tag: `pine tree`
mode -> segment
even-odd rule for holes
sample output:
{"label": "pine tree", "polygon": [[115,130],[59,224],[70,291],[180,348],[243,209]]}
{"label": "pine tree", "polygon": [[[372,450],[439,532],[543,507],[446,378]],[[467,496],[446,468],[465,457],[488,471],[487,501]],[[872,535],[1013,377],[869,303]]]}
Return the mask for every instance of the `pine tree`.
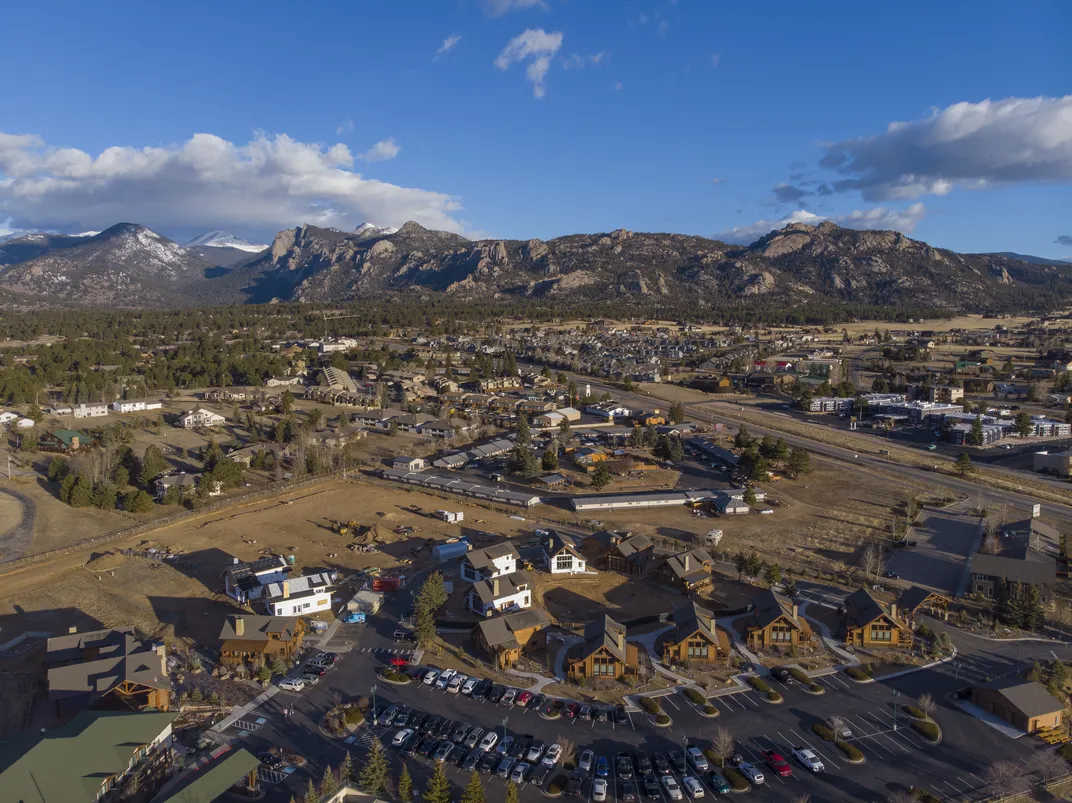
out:
{"label": "pine tree", "polygon": [[398,780],[397,789],[398,796],[402,803],[410,803],[413,798],[413,782],[408,767],[408,763],[403,762],[402,769]]}
{"label": "pine tree", "polygon": [[444,764],[441,762],[436,762],[434,772],[422,797],[424,803],[451,803],[450,786],[449,781],[445,773]]}
{"label": "pine tree", "polygon": [[303,803],[318,803],[320,797],[317,792],[316,785],[311,776],[308,780],[306,791],[303,799]]}
{"label": "pine tree", "polygon": [[1006,624],[1010,623],[1011,619],[1011,610],[1009,598],[1009,590],[1004,581],[999,579],[995,584],[994,589],[994,593],[993,612],[996,619]]}
{"label": "pine tree", "polygon": [[448,597],[443,582],[443,575],[439,572],[434,572],[426,578],[419,591],[414,603],[415,615],[415,630],[419,643],[426,648],[434,642],[437,633],[436,618],[439,610],[445,603]]}
{"label": "pine tree", "polygon": [[611,480],[611,473],[609,468],[604,461],[597,464],[591,477],[591,487],[595,490],[601,490],[607,487]]}
{"label": "pine tree", "polygon": [[977,415],[972,423],[970,432],[968,438],[968,444],[975,446],[982,446],[984,442],[983,426],[981,415]]}
{"label": "pine tree", "polygon": [[572,435],[570,421],[564,417],[560,422],[558,426],[561,438],[564,442],[570,439]]}
{"label": "pine tree", "polygon": [[684,447],[680,437],[676,437],[670,440],[669,457],[672,462],[677,463],[681,462],[684,458]]}
{"label": "pine tree", "polygon": [[93,487],[90,481],[84,476],[79,476],[71,489],[68,503],[73,507],[88,507],[92,505],[93,501]]}
{"label": "pine tree", "polygon": [[333,793],[339,788],[339,781],[330,765],[327,765],[317,789],[318,794],[323,797]]}
{"label": "pine tree", "polygon": [[504,797],[504,803],[519,803],[519,797],[517,785],[512,781],[508,781],[506,785]]}
{"label": "pine tree", "polygon": [[549,445],[543,454],[541,460],[541,468],[545,471],[554,471],[558,469],[558,458],[557,449],[553,446]]}
{"label": "pine tree", "polygon": [[685,420],[685,413],[683,405],[680,401],[676,401],[669,407],[669,417],[671,422],[677,424]]}
{"label": "pine tree", "polygon": [[478,772],[473,769],[468,783],[464,791],[461,799],[461,803],[486,803],[487,798]]}
{"label": "pine tree", "polygon": [[168,464],[164,456],[162,451],[158,446],[150,445],[145,450],[142,458],[140,462],[140,470],[138,474],[138,481],[141,486],[147,486],[158,476],[168,469]]}
{"label": "pine tree", "polygon": [[757,499],[754,489],[750,487],[747,487],[744,492],[743,496],[743,500],[745,504],[752,506],[756,505]]}
{"label": "pine tree", "polygon": [[374,737],[370,750],[360,774],[359,785],[363,791],[374,796],[383,792],[386,786],[388,770],[388,763],[386,754],[381,741]]}
{"label": "pine tree", "polygon": [[1022,626],[1024,629],[1037,632],[1043,629],[1045,625],[1045,612],[1042,603],[1040,594],[1036,586],[1028,586],[1024,595],[1023,608],[1023,622]]}
{"label": "pine tree", "polygon": [[73,474],[68,474],[62,479],[59,495],[60,500],[65,503],[69,503],[72,491],[77,480],[77,476]]}
{"label": "pine tree", "polygon": [[970,457],[966,452],[962,452],[955,463],[955,467],[958,473],[962,476],[972,473],[975,470]]}
{"label": "pine tree", "polygon": [[531,440],[531,434],[529,424],[527,418],[523,413],[519,413],[515,426],[516,443],[520,446],[527,446]]}
{"label": "pine tree", "polygon": [[748,565],[748,559],[743,552],[738,552],[734,558],[735,567],[738,573],[738,580],[741,580]]}
{"label": "pine tree", "polygon": [[809,473],[811,469],[810,462],[810,453],[804,447],[792,447],[789,452],[786,462],[786,469],[787,473],[794,477],[803,474]]}
{"label": "pine tree", "polygon": [[782,578],[782,572],[780,566],[776,563],[772,563],[767,566],[764,574],[766,582],[771,586],[779,584]]}
{"label": "pine tree", "polygon": [[734,445],[739,448],[743,449],[748,447],[753,443],[753,439],[750,434],[746,426],[742,424],[734,438]]}
{"label": "pine tree", "polygon": [[353,773],[353,760],[349,749],[345,754],[338,771],[339,779],[340,783],[344,784],[351,780]]}

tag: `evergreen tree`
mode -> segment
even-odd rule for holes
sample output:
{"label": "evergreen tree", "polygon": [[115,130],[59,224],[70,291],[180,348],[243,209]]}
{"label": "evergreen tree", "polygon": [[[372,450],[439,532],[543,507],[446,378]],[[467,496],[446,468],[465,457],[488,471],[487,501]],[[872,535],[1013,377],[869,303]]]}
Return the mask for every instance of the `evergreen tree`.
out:
{"label": "evergreen tree", "polygon": [[62,502],[66,503],[70,503],[71,493],[78,478],[75,474],[68,473],[62,480],[59,492],[59,497]]}
{"label": "evergreen tree", "polygon": [[479,773],[473,769],[468,783],[463,792],[461,803],[486,803],[487,800],[486,795]]}
{"label": "evergreen tree", "polygon": [[305,794],[303,798],[303,803],[319,803],[320,798],[317,792],[316,785],[311,776],[308,780]]}
{"label": "evergreen tree", "polygon": [[397,789],[397,794],[402,803],[410,803],[413,799],[413,782],[409,771],[407,762],[403,762],[402,769],[398,780]]}
{"label": "evergreen tree", "polygon": [[963,476],[971,473],[975,470],[970,457],[967,453],[962,452],[959,456],[955,463],[955,467],[959,475]]}
{"label": "evergreen tree", "polygon": [[794,477],[804,474],[809,473],[811,469],[810,462],[810,454],[806,448],[793,446],[790,450],[786,462],[786,471],[789,475]]}
{"label": "evergreen tree", "polygon": [[427,648],[434,642],[437,633],[436,618],[439,610],[446,602],[448,598],[441,573],[437,571],[432,573],[426,578],[419,591],[414,603],[415,617],[415,630],[418,640],[422,647]]}
{"label": "evergreen tree", "polygon": [[1033,585],[1026,587],[1024,593],[1022,617],[1022,625],[1023,629],[1035,632],[1040,631],[1045,627],[1045,613],[1038,587]]}
{"label": "evergreen tree", "polygon": [[339,767],[338,774],[339,780],[341,784],[345,784],[352,779],[353,771],[353,762],[352,755],[348,749]]}
{"label": "evergreen tree", "polygon": [[562,441],[565,442],[569,440],[572,436],[570,421],[564,417],[559,423],[558,427]]}
{"label": "evergreen tree", "polygon": [[516,444],[519,446],[527,446],[531,440],[531,434],[528,420],[524,413],[519,413],[515,426]]}
{"label": "evergreen tree", "polygon": [[124,495],[123,500],[123,509],[128,512],[135,513],[143,513],[150,512],[153,507],[153,501],[147,492],[140,490],[132,490]]}
{"label": "evergreen tree", "polygon": [[735,556],[734,561],[738,576],[739,582],[743,577],[743,575],[748,565],[748,560],[743,552],[738,552]]}
{"label": "evergreen tree", "polygon": [[505,356],[503,363],[503,374],[509,376],[514,377],[518,377],[518,369],[515,357],[512,352],[508,351]]}
{"label": "evergreen tree", "polygon": [[999,579],[995,584],[994,591],[993,612],[996,619],[1007,624],[1011,621],[1011,609],[1009,597],[1009,591],[1005,582]]}
{"label": "evergreen tree", "polygon": [[658,438],[654,425],[648,425],[644,431],[643,440],[643,445],[649,448],[653,448],[656,446]]}
{"label": "evergreen tree", "polygon": [[672,403],[669,409],[669,418],[672,423],[677,424],[683,422],[685,419],[685,411],[683,405],[679,400]]}
{"label": "evergreen tree", "polygon": [[798,590],[796,580],[791,577],[785,579],[783,586],[784,594],[790,598],[796,597]]}
{"label": "evergreen tree", "polygon": [[65,459],[57,455],[52,458],[49,464],[47,474],[49,481],[61,481],[69,474],[69,464]]}
{"label": "evergreen tree", "polygon": [[734,445],[739,448],[744,449],[751,445],[754,441],[747,428],[743,423],[734,438]]}
{"label": "evergreen tree", "polygon": [[288,416],[293,412],[295,401],[294,397],[290,390],[286,389],[282,394],[281,403],[282,412]]}
{"label": "evergreen tree", "polygon": [[759,447],[759,452],[761,456],[769,460],[775,457],[776,452],[775,439],[769,434],[762,436]]}
{"label": "evergreen tree", "polygon": [[330,765],[325,766],[323,775],[317,789],[317,793],[322,797],[332,794],[339,788],[339,781]]}
{"label": "evergreen tree", "polygon": [[982,446],[984,442],[983,426],[981,415],[977,415],[972,424],[968,439],[968,444],[975,446]]}
{"label": "evergreen tree", "polygon": [[643,446],[643,432],[638,424],[634,424],[630,437],[629,445],[634,448],[639,448]]}
{"label": "evergreen tree", "polygon": [[670,440],[669,455],[670,460],[675,463],[679,463],[683,460],[685,455],[684,448],[680,437],[676,437]]}
{"label": "evergreen tree", "polygon": [[107,483],[101,483],[96,486],[93,491],[93,506],[102,510],[116,510],[117,494],[115,486]]}
{"label": "evergreen tree", "polygon": [[612,478],[610,470],[605,461],[600,461],[596,466],[591,476],[590,485],[595,490],[602,490],[608,486]]}
{"label": "evergreen tree", "polygon": [[385,790],[388,776],[388,760],[381,741],[374,737],[370,750],[360,774],[359,783],[360,788],[366,793],[374,796],[380,794]]}
{"label": "evergreen tree", "polygon": [[790,451],[788,445],[783,438],[780,437],[775,441],[773,459],[780,461],[785,461],[788,457]]}
{"label": "evergreen tree", "polygon": [[169,465],[164,457],[162,450],[158,446],[150,445],[144,451],[138,476],[138,483],[144,487],[149,485],[155,478],[168,469]]}
{"label": "evergreen tree", "polygon": [[767,566],[764,573],[764,578],[768,584],[772,586],[780,583],[782,578],[782,572],[780,566],[776,563],[772,563]]}
{"label": "evergreen tree", "polygon": [[435,762],[434,772],[422,797],[424,803],[451,803],[450,784],[445,773],[444,764],[441,762]]}
{"label": "evergreen tree", "polygon": [[68,503],[73,507],[90,507],[93,503],[93,485],[85,476],[78,476],[76,481],[70,492]]}
{"label": "evergreen tree", "polygon": [[754,577],[758,575],[763,567],[763,563],[756,552],[754,551],[748,555],[746,562],[746,572],[750,577]]}
{"label": "evergreen tree", "polygon": [[558,457],[557,448],[550,444],[543,454],[541,460],[541,467],[543,471],[554,471],[558,469]]}
{"label": "evergreen tree", "polygon": [[754,489],[748,486],[744,491],[743,498],[744,503],[753,506],[757,504],[757,498]]}
{"label": "evergreen tree", "polygon": [[519,795],[517,785],[512,781],[508,781],[505,788],[504,803],[519,803]]}
{"label": "evergreen tree", "polygon": [[1016,415],[1013,427],[1013,432],[1022,437],[1026,437],[1032,435],[1034,431],[1034,425],[1030,413],[1022,411]]}

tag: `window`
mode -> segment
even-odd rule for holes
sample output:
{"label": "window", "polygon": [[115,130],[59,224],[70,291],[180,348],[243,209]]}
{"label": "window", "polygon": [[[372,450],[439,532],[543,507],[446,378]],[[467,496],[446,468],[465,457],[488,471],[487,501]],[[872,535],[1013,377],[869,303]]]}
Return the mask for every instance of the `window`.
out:
{"label": "window", "polygon": [[784,624],[776,624],[771,626],[770,631],[770,640],[775,643],[788,643],[792,641],[792,629]]}
{"label": "window", "polygon": [[892,629],[888,624],[882,623],[877,624],[872,624],[870,628],[870,640],[873,642],[892,642]]}
{"label": "window", "polygon": [[592,670],[593,676],[600,676],[613,677],[615,674],[616,659],[602,655],[596,655],[593,659],[593,668]]}
{"label": "window", "polygon": [[555,566],[557,571],[570,571],[573,567],[573,556],[568,553],[564,554],[561,554],[556,557]]}
{"label": "window", "polygon": [[709,658],[709,646],[704,640],[691,640],[687,642],[687,657],[691,659],[705,659]]}

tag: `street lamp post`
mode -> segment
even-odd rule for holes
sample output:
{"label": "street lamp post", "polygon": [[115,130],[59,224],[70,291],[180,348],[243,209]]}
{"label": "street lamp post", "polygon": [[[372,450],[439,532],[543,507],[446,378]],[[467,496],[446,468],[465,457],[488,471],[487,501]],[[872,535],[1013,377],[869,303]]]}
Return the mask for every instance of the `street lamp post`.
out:
{"label": "street lamp post", "polygon": [[689,742],[687,735],[683,735],[683,762],[686,766],[686,773],[687,771],[687,765],[688,755],[687,751]]}
{"label": "street lamp post", "polygon": [[898,699],[900,695],[900,691],[894,690],[892,691],[894,702],[893,723],[892,727],[893,731],[897,731],[898,727],[897,719],[898,707]]}
{"label": "street lamp post", "polygon": [[501,741],[505,741],[506,735],[506,730],[508,719],[505,715],[502,720],[502,727],[503,729]]}
{"label": "street lamp post", "polygon": [[372,697],[373,713],[373,724],[378,726],[377,706],[376,701],[376,697],[377,685],[372,683],[371,688]]}

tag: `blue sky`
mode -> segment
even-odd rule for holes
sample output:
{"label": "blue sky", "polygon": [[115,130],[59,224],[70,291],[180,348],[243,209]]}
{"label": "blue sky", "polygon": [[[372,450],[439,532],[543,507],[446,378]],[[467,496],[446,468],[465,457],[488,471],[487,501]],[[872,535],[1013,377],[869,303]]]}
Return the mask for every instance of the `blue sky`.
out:
{"label": "blue sky", "polygon": [[306,222],[351,229],[363,220],[396,226],[408,219],[477,236],[524,238],[610,230],[677,231],[747,241],[788,220],[832,219],[855,227],[896,227],[934,244],[966,251],[1009,250],[1072,258],[1072,95],[1072,60],[1065,45],[1072,5],[1058,0],[1017,5],[996,2],[767,4],[682,0],[395,0],[391,2],[213,3],[192,1],[177,5],[124,2],[15,4],[5,10],[0,72],[7,77],[0,120],[0,230],[88,230],[131,219],[180,240],[216,227],[262,242],[281,228]]}

